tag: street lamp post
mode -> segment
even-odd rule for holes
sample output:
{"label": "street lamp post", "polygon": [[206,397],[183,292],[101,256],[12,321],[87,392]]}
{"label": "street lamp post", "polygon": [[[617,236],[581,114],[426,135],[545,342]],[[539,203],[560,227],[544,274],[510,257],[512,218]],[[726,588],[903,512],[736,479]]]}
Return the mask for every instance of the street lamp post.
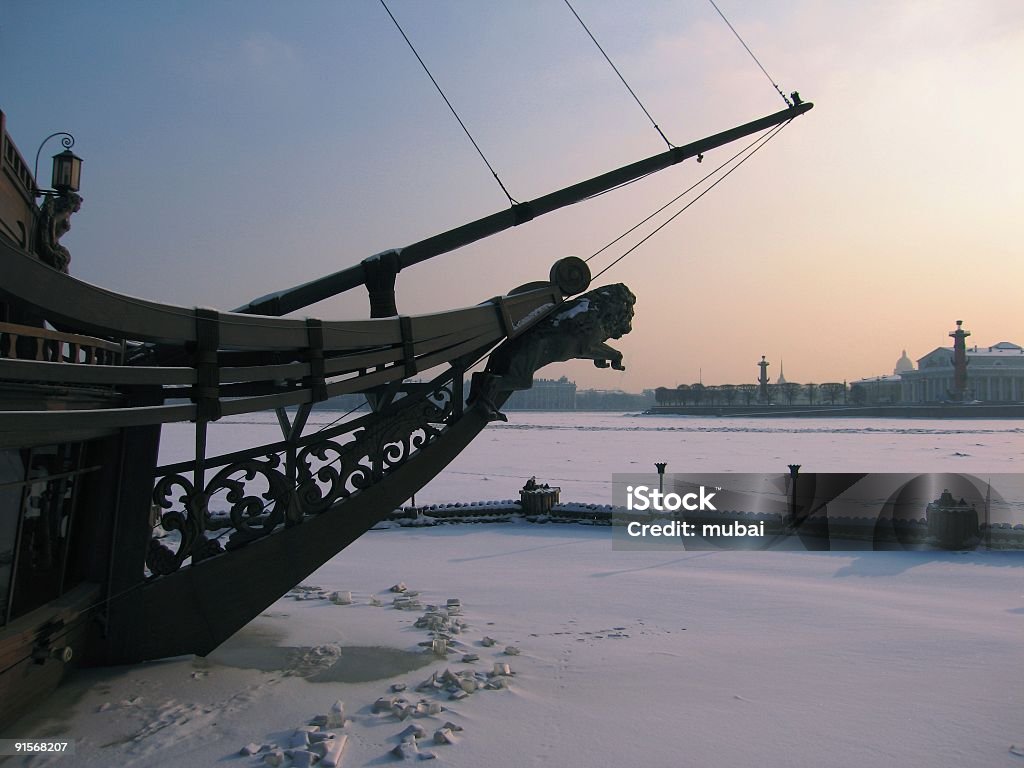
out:
{"label": "street lamp post", "polygon": [[[70,151],[76,140],[70,133],[56,132],[45,138],[37,150],[33,175],[34,192],[36,197],[44,197],[36,223],[35,252],[42,261],[67,274],[71,255],[67,248],[58,241],[70,228],[70,217],[80,209],[82,199],[78,192],[80,187],[82,159]],[[53,164],[50,190],[40,189],[37,182],[39,159],[42,149],[49,140],[61,136],[63,151],[53,156]]]}
{"label": "street lamp post", "polygon": [[790,527],[795,523],[796,511],[796,496],[797,480],[801,466],[798,464],[789,464],[788,466],[790,473],[790,488],[791,492],[789,513],[785,526]]}
{"label": "street lamp post", "polygon": [[60,136],[64,151],[53,156],[53,164],[51,180],[52,190],[42,190],[36,187],[35,193],[37,197],[47,195],[57,194],[62,195],[79,191],[80,185],[82,159],[73,153],[70,149],[74,146],[75,138],[68,132],[55,132],[44,139],[37,150],[35,161],[33,179],[38,180],[38,172],[39,158],[43,147],[50,139]]}

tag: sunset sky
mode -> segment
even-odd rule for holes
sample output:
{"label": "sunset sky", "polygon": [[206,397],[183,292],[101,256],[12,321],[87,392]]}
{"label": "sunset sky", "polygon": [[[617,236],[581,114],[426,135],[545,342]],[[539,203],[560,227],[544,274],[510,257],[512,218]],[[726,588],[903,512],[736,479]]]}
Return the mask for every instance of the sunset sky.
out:
{"label": "sunset sky", "polygon": [[[600,282],[623,281],[638,295],[633,334],[619,342],[628,371],[598,370],[584,363],[548,368],[542,376],[568,375],[584,387],[638,391],[643,387],[753,382],[762,353],[792,381],[834,381],[890,373],[903,348],[915,360],[940,345],[961,318],[977,343],[1023,342],[1024,210],[1024,4],[1018,0],[904,1],[718,0],[719,6],[780,86],[817,105],[684,214],[606,274]],[[0,102],[10,133],[31,165],[41,138],[61,129],[76,135],[85,202],[65,239],[74,276],[115,290],[177,304],[230,308],[498,210],[508,203],[378,2],[58,2],[9,0],[0,19]],[[388,0],[390,6],[513,196],[522,201],[665,149],[665,145],[561,0],[498,2]],[[672,142],[682,144],[784,108],[782,99],[706,0],[635,3],[577,0],[573,4]],[[595,199],[400,273],[398,310],[410,314],[470,305],[547,275],[552,262],[565,255],[589,256],[741,148],[737,144]],[[326,318],[365,317],[366,295],[358,290],[300,312]],[[49,157],[62,147],[53,140],[43,149],[40,177],[49,179]],[[591,262],[599,270],[627,245]]]}

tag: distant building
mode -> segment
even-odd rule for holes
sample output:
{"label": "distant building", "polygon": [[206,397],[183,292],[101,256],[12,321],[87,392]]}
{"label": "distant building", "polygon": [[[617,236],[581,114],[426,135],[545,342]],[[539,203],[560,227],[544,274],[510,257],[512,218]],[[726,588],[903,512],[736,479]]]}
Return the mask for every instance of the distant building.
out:
{"label": "distant building", "polygon": [[776,384],[778,386],[784,385],[788,383],[785,378],[783,369],[784,361],[780,360],[780,364],[779,375]]}
{"label": "distant building", "polygon": [[[1024,402],[1024,348],[1014,343],[1003,341],[988,347],[975,345],[966,349],[967,364],[966,371],[966,399],[988,402]],[[917,369],[901,372],[901,394],[904,402],[936,402],[949,400],[955,389],[954,347],[939,347],[918,360]]]}
{"label": "distant building", "polygon": [[901,401],[902,393],[902,376],[894,374],[861,379],[850,382],[849,401],[858,405],[894,404]]}
{"label": "distant building", "polygon": [[655,405],[655,399],[651,390],[645,390],[644,394],[630,393],[619,390],[580,390],[576,396],[576,410],[609,411],[643,410]]}
{"label": "distant building", "polygon": [[904,349],[901,356],[897,362],[895,367],[893,373],[897,375],[914,370],[914,364],[908,356],[906,350]]}
{"label": "distant building", "polygon": [[531,389],[514,392],[504,406],[502,410],[576,410],[576,384],[563,376],[557,380],[547,379],[535,379]]}
{"label": "distant building", "polygon": [[[759,374],[756,387],[752,384],[708,386],[701,384],[680,385],[674,388],[659,387],[654,393],[656,405],[671,407],[738,405],[761,405],[782,398],[789,404],[826,405],[856,404],[875,405],[951,402],[1024,403],[1024,347],[1006,340],[989,346],[965,345],[970,334],[958,320],[955,330],[949,332],[953,345],[935,349],[918,360],[916,367],[904,348],[890,375],[871,376],[847,383],[831,382],[815,385],[803,385],[787,382],[780,361],[777,382],[771,385],[768,375],[769,364],[764,355],[758,364]],[[587,392],[577,398],[577,408],[589,409],[596,393]]]}

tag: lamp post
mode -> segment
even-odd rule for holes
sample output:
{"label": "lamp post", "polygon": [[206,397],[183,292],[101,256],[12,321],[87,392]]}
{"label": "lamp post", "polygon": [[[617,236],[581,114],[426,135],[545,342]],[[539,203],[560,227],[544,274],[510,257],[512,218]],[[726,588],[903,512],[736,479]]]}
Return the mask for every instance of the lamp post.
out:
{"label": "lamp post", "polygon": [[801,465],[797,464],[789,464],[791,493],[789,513],[787,523],[787,527],[793,525],[795,521],[796,505],[796,489],[799,472]]}
{"label": "lamp post", "polygon": [[[67,274],[71,255],[67,248],[59,243],[60,238],[70,230],[70,217],[81,208],[82,198],[78,194],[80,184],[82,159],[70,151],[76,140],[70,133],[56,132],[45,138],[37,150],[33,175],[35,197],[46,198],[41,204],[36,224],[35,253],[45,263]],[[60,136],[65,150],[53,156],[52,189],[43,191],[37,185],[39,157],[44,146],[50,139]]]}
{"label": "lamp post", "polygon": [[35,192],[37,197],[56,194],[63,195],[79,191],[82,159],[71,151],[76,139],[68,132],[55,132],[43,140],[36,153],[33,177],[37,181],[39,158],[43,147],[50,139],[60,136],[64,151],[53,156],[53,165],[51,181],[52,190],[42,190],[36,187]]}
{"label": "lamp post", "polygon": [[659,493],[664,494],[664,475],[667,464],[667,462],[656,462],[655,464],[659,477]]}

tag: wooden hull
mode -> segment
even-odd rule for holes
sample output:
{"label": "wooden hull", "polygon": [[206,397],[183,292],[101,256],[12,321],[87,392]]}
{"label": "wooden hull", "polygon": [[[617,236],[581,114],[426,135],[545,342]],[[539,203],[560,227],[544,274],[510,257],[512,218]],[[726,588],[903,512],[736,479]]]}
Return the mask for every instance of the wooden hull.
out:
{"label": "wooden hull", "polygon": [[89,583],[80,586],[40,608],[10,623],[0,635],[0,702],[0,737],[14,737],[20,735],[6,732],[4,724],[12,722],[48,695],[79,662],[96,639],[95,611],[102,591],[99,584]]}

